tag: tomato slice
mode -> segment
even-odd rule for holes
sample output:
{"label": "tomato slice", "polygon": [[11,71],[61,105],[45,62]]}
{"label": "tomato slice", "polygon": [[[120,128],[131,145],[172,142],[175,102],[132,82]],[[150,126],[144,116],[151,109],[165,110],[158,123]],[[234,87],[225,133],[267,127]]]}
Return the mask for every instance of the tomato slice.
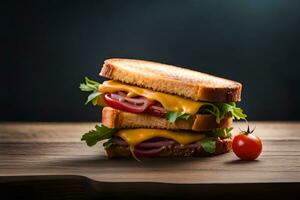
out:
{"label": "tomato slice", "polygon": [[104,96],[105,103],[110,106],[117,109],[133,113],[141,113],[145,111],[150,105],[154,104],[154,101],[153,101],[141,96],[135,97],[127,97],[127,94],[123,92],[119,92],[115,93],[106,93]]}

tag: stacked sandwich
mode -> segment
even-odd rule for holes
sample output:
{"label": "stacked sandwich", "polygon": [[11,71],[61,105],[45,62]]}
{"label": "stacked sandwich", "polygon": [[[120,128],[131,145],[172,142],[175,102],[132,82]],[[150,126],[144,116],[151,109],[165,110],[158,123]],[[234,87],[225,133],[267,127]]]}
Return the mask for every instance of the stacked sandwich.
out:
{"label": "stacked sandwich", "polygon": [[99,75],[109,79],[101,84],[86,77],[85,82],[79,86],[82,91],[91,92],[86,102],[104,107],[102,113],[102,123],[81,137],[90,147],[100,141],[105,140],[103,144],[109,158],[134,156],[137,160],[143,157],[160,157],[203,156],[221,154],[231,150],[231,132],[233,119],[245,119],[246,117],[241,108],[236,107],[235,102],[240,101],[242,85],[240,83],[187,69],[174,66],[141,60],[123,59],[107,59],[104,64]]}

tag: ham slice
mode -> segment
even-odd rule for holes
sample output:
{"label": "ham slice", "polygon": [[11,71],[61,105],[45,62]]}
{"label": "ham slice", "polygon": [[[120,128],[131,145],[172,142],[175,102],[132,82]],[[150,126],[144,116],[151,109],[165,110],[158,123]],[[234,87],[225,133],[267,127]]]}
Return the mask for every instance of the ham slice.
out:
{"label": "ham slice", "polygon": [[[200,145],[196,142],[197,143],[193,143],[183,146],[182,146],[175,141],[170,139],[160,138],[155,138],[148,140],[141,143],[135,146],[134,151],[135,156],[140,157],[154,157],[158,155],[163,149],[169,146],[179,146],[182,148],[189,148],[193,149],[194,148],[198,148]],[[113,140],[114,143],[121,146],[127,147],[128,145],[123,139],[119,137],[115,137]]]}

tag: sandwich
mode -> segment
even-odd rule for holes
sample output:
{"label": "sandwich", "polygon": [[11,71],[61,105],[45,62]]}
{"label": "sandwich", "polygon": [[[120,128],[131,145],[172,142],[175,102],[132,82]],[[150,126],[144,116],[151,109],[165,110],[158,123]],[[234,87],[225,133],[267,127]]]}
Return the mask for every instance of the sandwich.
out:
{"label": "sandwich", "polygon": [[145,157],[195,157],[215,155],[231,151],[231,132],[233,128],[233,120],[243,120],[247,117],[243,110],[235,105],[241,100],[242,84],[237,82],[176,66],[141,60],[113,58],[105,61],[99,75],[108,79],[103,84],[85,77],[85,82],[80,84],[80,90],[90,93],[86,100],[86,104],[90,103],[95,106],[102,106],[102,123],[97,125],[94,129],[84,134],[81,140],[86,142],[88,146],[92,146],[101,141],[107,153],[107,158],[122,157],[133,157],[138,160]]}

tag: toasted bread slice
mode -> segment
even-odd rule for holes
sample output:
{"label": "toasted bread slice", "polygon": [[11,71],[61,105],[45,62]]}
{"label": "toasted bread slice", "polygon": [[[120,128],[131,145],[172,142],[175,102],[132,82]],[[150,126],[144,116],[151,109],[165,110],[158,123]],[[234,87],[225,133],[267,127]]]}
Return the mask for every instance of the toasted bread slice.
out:
{"label": "toasted bread slice", "polygon": [[104,107],[102,113],[102,124],[110,128],[115,128],[119,129],[126,128],[154,128],[176,130],[180,129],[182,130],[205,131],[209,131],[218,128],[227,128],[232,127],[232,118],[228,117],[223,119],[220,124],[216,123],[215,117],[211,115],[202,115],[198,114],[189,120],[182,120],[178,119],[175,123],[169,123],[166,119],[146,114],[136,114],[122,111],[109,107]]}
{"label": "toasted bread slice", "polygon": [[[231,138],[221,139],[218,138],[216,141],[216,148],[215,152],[211,154],[204,151],[202,147],[200,146],[191,148],[189,147],[182,147],[182,146],[178,148],[178,146],[167,146],[159,153],[158,157],[199,157],[216,155],[228,152],[231,150],[232,146],[232,140]],[[106,149],[107,155],[108,158],[121,157],[131,157],[132,155],[129,149],[129,147],[120,146],[120,145],[113,144],[108,148]]]}
{"label": "toasted bread slice", "polygon": [[241,100],[241,93],[242,85],[237,82],[221,78],[207,74],[186,69],[170,65],[162,64],[154,62],[140,60],[126,59],[120,59],[117,58],[105,60],[104,64],[100,73],[100,75],[110,79],[117,80],[126,83],[152,89],[156,91],[178,95],[198,101],[223,102],[236,102]]}

